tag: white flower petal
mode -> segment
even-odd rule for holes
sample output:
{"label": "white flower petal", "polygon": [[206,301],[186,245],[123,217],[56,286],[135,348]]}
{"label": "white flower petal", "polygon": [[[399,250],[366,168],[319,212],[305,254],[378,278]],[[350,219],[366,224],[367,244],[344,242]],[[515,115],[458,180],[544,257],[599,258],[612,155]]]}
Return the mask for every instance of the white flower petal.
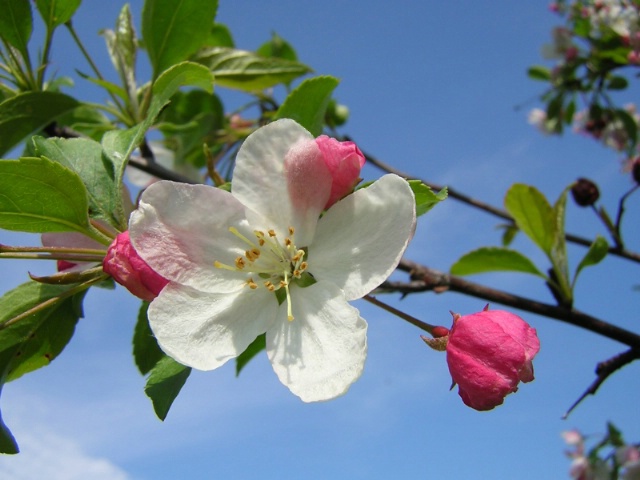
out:
{"label": "white flower petal", "polygon": [[204,291],[221,293],[234,290],[248,278],[246,274],[214,267],[215,260],[233,266],[235,258],[242,253],[247,246],[228,230],[231,225],[249,234],[250,230],[245,219],[245,208],[228,192],[207,185],[191,185],[162,181],[152,185],[143,193],[137,210],[131,214],[129,226],[131,240],[137,252],[154,270],[169,280]]}
{"label": "white flower petal", "polygon": [[305,402],[329,400],[345,393],[353,382],[359,378],[363,370],[367,349],[366,336],[367,324],[359,315],[358,310],[347,303],[341,290],[327,282],[319,282],[305,288],[291,285],[291,295],[294,321],[287,321],[286,303],[282,304],[273,328],[267,331],[266,340],[267,354],[280,381]]}
{"label": "white flower petal", "polygon": [[378,286],[393,272],[406,248],[415,228],[415,198],[407,182],[396,175],[385,175],[369,187],[356,191],[330,208],[319,221],[314,239],[308,250],[308,270],[316,279],[329,281],[343,289],[347,300],[360,298]]}
{"label": "white flower petal", "polygon": [[[301,202],[297,191],[289,191],[289,175],[285,175],[285,159],[290,152],[306,156],[313,160],[312,149],[320,153],[313,136],[304,128],[292,120],[280,119],[257,130],[246,139],[237,155],[232,184],[232,194],[252,211],[257,212],[260,217],[254,218],[251,212],[247,212],[248,219],[254,227],[267,230],[272,228],[281,236],[287,235],[287,229],[291,226],[301,234],[296,234],[296,241],[299,246],[305,246],[312,237],[318,216],[327,201],[332,182],[327,168],[323,173],[315,161],[310,164],[314,168],[304,167],[309,175],[296,175],[296,181],[308,181],[309,197],[315,200]],[[318,209],[315,204],[325,201]],[[327,191],[324,199],[323,188]],[[290,160],[290,164],[300,164]],[[267,223],[261,224],[266,219]]]}
{"label": "white flower petal", "polygon": [[266,331],[272,325],[279,305],[274,294],[264,289],[252,290],[246,286],[232,293],[218,294],[207,293],[176,284],[169,284],[151,304],[148,313],[150,326],[164,352],[182,364],[201,370],[211,370],[240,355],[256,337]]}

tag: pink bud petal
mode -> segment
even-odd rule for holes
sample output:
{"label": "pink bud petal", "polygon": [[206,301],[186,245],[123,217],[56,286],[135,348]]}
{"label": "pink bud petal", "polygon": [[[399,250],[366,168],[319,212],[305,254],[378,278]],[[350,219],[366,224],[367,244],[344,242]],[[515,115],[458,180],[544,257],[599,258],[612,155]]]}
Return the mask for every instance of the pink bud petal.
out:
{"label": "pink bud petal", "polygon": [[324,161],[330,172],[333,181],[330,196],[325,208],[329,207],[345,196],[352,192],[359,180],[360,172],[365,162],[365,157],[355,144],[350,141],[340,142],[332,138],[323,135],[317,138],[316,142],[323,156]]}
{"label": "pink bud petal", "polygon": [[495,310],[481,312],[456,318],[449,334],[447,349],[447,361],[453,381],[459,385],[459,393],[465,404],[477,410],[489,410],[503,403],[504,397],[510,393],[517,391],[519,382],[529,382],[534,379],[532,360],[539,350],[540,344],[535,330],[519,317],[506,311]]}
{"label": "pink bud petal", "polygon": [[154,271],[137,253],[131,244],[128,230],[117,236],[109,248],[106,256],[103,262],[103,270],[114,278],[118,283],[124,286],[134,295],[146,301],[152,301],[168,283],[166,279]]}

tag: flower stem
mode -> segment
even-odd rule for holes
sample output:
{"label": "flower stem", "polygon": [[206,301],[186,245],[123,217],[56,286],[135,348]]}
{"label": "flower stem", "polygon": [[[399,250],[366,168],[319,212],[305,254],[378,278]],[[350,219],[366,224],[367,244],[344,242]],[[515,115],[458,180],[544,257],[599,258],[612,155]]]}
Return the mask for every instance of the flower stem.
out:
{"label": "flower stem", "polygon": [[420,320],[397,309],[385,303],[370,295],[365,295],[363,299],[393,314],[399,317],[417,327],[431,334],[434,326]]}

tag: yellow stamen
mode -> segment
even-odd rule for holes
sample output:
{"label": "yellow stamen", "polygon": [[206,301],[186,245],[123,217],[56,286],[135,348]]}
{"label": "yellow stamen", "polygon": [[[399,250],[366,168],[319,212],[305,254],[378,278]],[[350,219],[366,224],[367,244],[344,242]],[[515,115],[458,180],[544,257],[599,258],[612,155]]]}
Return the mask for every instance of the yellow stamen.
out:
{"label": "yellow stamen", "polygon": [[247,281],[247,285],[252,289],[257,289],[258,287],[258,285],[254,282],[252,278]]}
{"label": "yellow stamen", "polygon": [[238,270],[242,270],[245,266],[245,262],[243,258],[239,256],[235,260],[235,265]]}
{"label": "yellow stamen", "polygon": [[225,269],[228,270],[235,271],[238,269],[222,263],[218,261],[214,261],[214,266],[217,268]]}

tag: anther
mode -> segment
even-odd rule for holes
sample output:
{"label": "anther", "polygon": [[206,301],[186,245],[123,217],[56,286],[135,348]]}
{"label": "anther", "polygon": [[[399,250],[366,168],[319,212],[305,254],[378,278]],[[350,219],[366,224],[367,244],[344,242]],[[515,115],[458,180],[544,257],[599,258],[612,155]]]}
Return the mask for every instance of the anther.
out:
{"label": "anther", "polygon": [[250,279],[247,281],[247,285],[252,289],[257,289],[258,287],[258,285],[252,280],[254,279]]}
{"label": "anther", "polygon": [[245,262],[243,258],[239,256],[235,260],[235,265],[238,270],[242,270],[245,266]]}
{"label": "anther", "polygon": [[260,254],[261,253],[259,249],[255,248],[252,249],[245,252],[246,258],[251,262],[253,262],[259,258]]}

